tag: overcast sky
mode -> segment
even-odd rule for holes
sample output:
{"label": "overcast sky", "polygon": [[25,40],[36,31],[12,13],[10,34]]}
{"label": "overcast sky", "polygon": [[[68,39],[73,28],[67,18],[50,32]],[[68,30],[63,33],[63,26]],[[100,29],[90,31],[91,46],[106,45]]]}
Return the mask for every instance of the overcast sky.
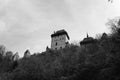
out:
{"label": "overcast sky", "polygon": [[105,26],[105,24],[108,20],[109,18],[113,18],[120,15],[120,0],[116,0],[112,3],[111,3],[106,0],[0,0],[0,44],[1,44],[5,45],[8,50],[12,50],[14,52],[18,52],[22,56],[25,50],[29,48],[32,53],[35,52],[40,52],[45,51],[46,46],[50,47],[51,39],[50,35],[55,31],[62,29],[65,29],[68,33],[71,39],[71,42],[75,41],[79,41],[86,37],[86,33],[89,33],[90,36],[95,37],[95,35],[99,33],[108,32],[109,28]]}

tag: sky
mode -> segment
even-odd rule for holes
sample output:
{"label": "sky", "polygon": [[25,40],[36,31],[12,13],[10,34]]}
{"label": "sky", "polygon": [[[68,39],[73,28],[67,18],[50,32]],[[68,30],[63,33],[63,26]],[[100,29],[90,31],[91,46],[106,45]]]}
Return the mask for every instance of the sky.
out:
{"label": "sky", "polygon": [[115,17],[120,16],[120,0],[114,0],[113,3],[108,2],[108,0],[0,0],[0,44],[6,46],[7,50],[10,50],[14,52],[19,52],[20,57],[21,55],[22,57],[25,51],[25,50],[29,49],[31,53],[37,52],[41,52],[45,51],[47,45],[48,46],[50,47],[51,42],[51,38],[50,36],[53,32],[61,29],[65,29],[68,33],[70,37],[70,42],[77,42],[81,41],[85,36],[86,38],[86,33],[90,34],[88,35],[94,37],[98,34],[102,34],[104,32],[108,32],[110,31],[108,27],[109,26],[104,25],[107,23],[108,19],[111,19]]}

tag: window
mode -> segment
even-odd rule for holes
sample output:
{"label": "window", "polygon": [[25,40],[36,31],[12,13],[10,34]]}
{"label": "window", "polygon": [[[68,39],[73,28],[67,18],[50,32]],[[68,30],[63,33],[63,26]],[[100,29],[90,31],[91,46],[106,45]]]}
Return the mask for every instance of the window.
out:
{"label": "window", "polygon": [[62,49],[62,47],[59,48]]}
{"label": "window", "polygon": [[57,46],[57,41],[55,45]]}

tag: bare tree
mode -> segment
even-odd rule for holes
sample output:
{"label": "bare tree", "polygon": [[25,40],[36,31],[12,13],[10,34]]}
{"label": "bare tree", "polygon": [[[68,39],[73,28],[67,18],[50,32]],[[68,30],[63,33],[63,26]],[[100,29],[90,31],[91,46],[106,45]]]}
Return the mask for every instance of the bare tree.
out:
{"label": "bare tree", "polygon": [[110,28],[112,32],[112,33],[116,33],[119,32],[120,28],[120,17],[117,17],[113,19],[109,19],[108,23],[106,25],[110,26]]}
{"label": "bare tree", "polygon": [[109,0],[107,1],[112,3],[113,1],[114,0]]}

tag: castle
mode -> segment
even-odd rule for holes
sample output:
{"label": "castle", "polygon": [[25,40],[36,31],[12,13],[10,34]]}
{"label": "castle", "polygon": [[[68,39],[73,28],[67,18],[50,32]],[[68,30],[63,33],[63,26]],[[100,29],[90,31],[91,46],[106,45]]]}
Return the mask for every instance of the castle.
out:
{"label": "castle", "polygon": [[63,29],[61,30],[59,30],[55,32],[51,35],[51,49],[56,50],[62,49],[66,47],[68,43],[69,38],[70,40],[68,33]]}

